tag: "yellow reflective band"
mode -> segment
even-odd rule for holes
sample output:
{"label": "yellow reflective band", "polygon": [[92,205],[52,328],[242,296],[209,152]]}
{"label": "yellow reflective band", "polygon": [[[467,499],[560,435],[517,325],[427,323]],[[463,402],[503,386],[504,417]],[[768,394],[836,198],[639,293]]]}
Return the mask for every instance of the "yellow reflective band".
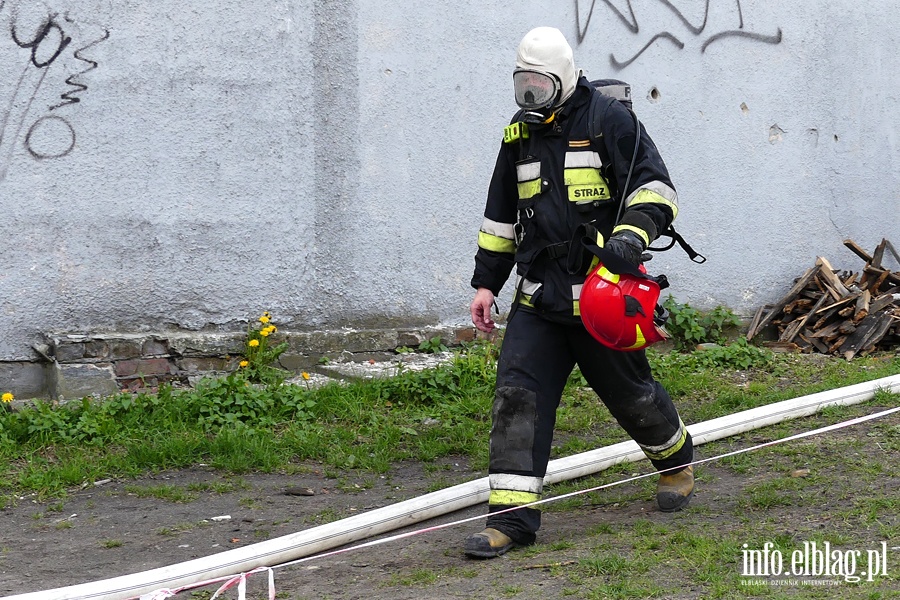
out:
{"label": "yellow reflective band", "polygon": [[540,193],[541,189],[541,178],[529,181],[523,182],[517,184],[518,194],[519,199],[524,200],[532,197]]}
{"label": "yellow reflective band", "polygon": [[528,126],[525,122],[516,122],[504,128],[504,143],[512,143],[521,139],[528,139],[529,135]]}
{"label": "yellow reflective band", "polygon": [[658,452],[653,452],[644,447],[642,447],[643,452],[648,458],[656,460],[663,460],[677,453],[684,445],[686,441],[687,430],[683,423],[680,422],[680,435],[675,443],[668,448],[665,449]]}
{"label": "yellow reflective band", "polygon": [[589,168],[566,168],[564,171],[564,184],[568,186],[577,185],[600,184],[605,188],[607,183],[597,169]]}
{"label": "yellow reflective band", "polygon": [[640,349],[646,345],[646,340],[639,325],[635,323],[636,335],[636,340],[634,344],[626,348],[626,350],[635,349]]}
{"label": "yellow reflective band", "polygon": [[597,272],[597,273],[600,278],[613,284],[618,284],[620,279],[620,275],[615,273],[610,272],[606,267],[600,267]]}
{"label": "yellow reflective band", "polygon": [[586,147],[590,146],[590,140],[570,140],[568,143],[569,147]]}
{"label": "yellow reflective band", "polygon": [[490,251],[505,253],[515,253],[516,249],[516,245],[515,241],[486,233],[479,230],[477,246]]}
{"label": "yellow reflective band", "polygon": [[581,317],[580,312],[580,301],[576,298],[573,303],[573,315]]}
{"label": "yellow reflective band", "polygon": [[489,505],[518,506],[535,502],[541,499],[541,494],[528,492],[505,490],[491,490],[489,497]]}
{"label": "yellow reflective band", "polygon": [[651,241],[648,234],[642,229],[632,225],[622,224],[615,227],[612,233],[614,234],[620,231],[627,230],[635,233],[643,239],[645,246],[649,246]]}
{"label": "yellow reflective band", "polygon": [[518,297],[518,302],[526,306],[533,308],[533,305],[530,300],[531,300],[531,295],[521,294],[522,295],[516,297]]}
{"label": "yellow reflective band", "polygon": [[673,218],[677,216],[678,210],[677,204],[665,198],[661,195],[649,189],[642,189],[628,202],[627,206],[631,207],[637,204],[650,203],[659,204],[667,206],[670,208],[673,214]]}

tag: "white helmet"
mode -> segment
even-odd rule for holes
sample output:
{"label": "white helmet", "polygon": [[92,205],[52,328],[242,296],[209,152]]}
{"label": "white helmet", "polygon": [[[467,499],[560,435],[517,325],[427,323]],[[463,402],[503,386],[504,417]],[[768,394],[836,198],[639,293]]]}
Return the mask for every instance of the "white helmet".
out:
{"label": "white helmet", "polygon": [[513,75],[516,100],[520,107],[531,110],[559,107],[570,98],[575,89],[579,73],[575,70],[573,51],[561,31],[551,27],[538,27],[528,32],[518,46],[515,71]]}

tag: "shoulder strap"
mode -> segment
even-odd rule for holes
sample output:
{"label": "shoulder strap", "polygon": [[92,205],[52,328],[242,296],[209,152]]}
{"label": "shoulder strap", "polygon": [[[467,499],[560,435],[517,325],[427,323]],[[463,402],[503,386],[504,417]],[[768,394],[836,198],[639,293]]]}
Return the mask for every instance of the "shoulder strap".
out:
{"label": "shoulder strap", "polygon": [[[641,132],[641,124],[635,112],[623,104],[630,111],[635,123],[635,132],[636,136],[634,149],[624,185],[619,191],[620,199],[616,219],[617,223],[620,219],[624,208],[625,197],[633,172],[640,146]],[[588,129],[590,140],[592,146],[596,144],[599,137],[597,130],[599,118],[598,113],[607,107],[601,105],[600,98],[605,94],[594,88],[590,101],[588,121]],[[608,97],[612,101],[619,101],[611,97]]]}
{"label": "shoulder strap", "polygon": [[702,264],[706,262],[706,257],[694,250],[674,228],[671,224],[668,229],[659,235],[659,237],[667,237],[671,238],[671,242],[662,247],[647,247],[648,250],[657,252],[669,250],[677,243],[688,255],[691,260],[698,264]]}

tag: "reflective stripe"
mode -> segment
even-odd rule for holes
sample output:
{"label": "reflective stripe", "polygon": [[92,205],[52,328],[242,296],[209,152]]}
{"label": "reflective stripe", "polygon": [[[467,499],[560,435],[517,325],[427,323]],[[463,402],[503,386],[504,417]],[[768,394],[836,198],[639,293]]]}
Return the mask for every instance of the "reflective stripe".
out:
{"label": "reflective stripe", "polygon": [[516,165],[517,179],[518,182],[524,182],[535,179],[539,179],[541,176],[541,165],[540,161],[530,162]]}
{"label": "reflective stripe", "polygon": [[505,253],[515,253],[516,249],[516,244],[514,240],[489,234],[479,230],[477,245],[481,248],[491,251]]}
{"label": "reflective stripe", "polygon": [[664,205],[670,207],[675,217],[678,213],[677,198],[677,194],[673,188],[659,181],[653,181],[643,185],[632,193],[626,200],[626,207],[630,207],[636,204],[649,203],[655,203]]}
{"label": "reflective stripe", "polygon": [[537,477],[508,474],[490,474],[489,479],[490,489],[495,490],[508,490],[529,492],[539,494],[542,492],[543,478]]}
{"label": "reflective stripe", "polygon": [[635,330],[636,328],[635,337],[635,343],[632,345],[625,348],[626,350],[633,349],[640,349],[646,345],[646,340],[641,329],[639,324],[635,324]]}
{"label": "reflective stripe", "polygon": [[516,491],[498,490],[491,490],[489,497],[489,505],[518,506],[535,502],[541,499],[541,495],[536,493]]}
{"label": "reflective stripe", "polygon": [[515,231],[514,224],[510,223],[503,223],[484,218],[480,230],[485,233],[495,236],[512,240],[515,239]]}
{"label": "reflective stripe", "polygon": [[679,430],[665,443],[659,446],[655,446],[639,444],[646,456],[651,459],[660,460],[670,457],[679,451],[683,447],[686,440],[687,432],[686,427],[679,418]]}
{"label": "reflective stripe", "polygon": [[651,241],[647,232],[640,228],[632,225],[623,224],[616,226],[613,230],[613,234],[624,230],[631,231],[635,233],[643,239],[645,246],[649,246]]}
{"label": "reflective stripe", "polygon": [[583,288],[583,284],[576,284],[572,286],[573,308],[573,316],[580,316],[580,295]]}
{"label": "reflective stripe", "polygon": [[536,282],[526,279],[524,279],[520,289],[520,281],[523,279],[521,275],[516,275],[515,282],[515,287],[518,291],[519,288],[523,293],[530,295],[528,296],[535,294],[542,285],[540,282]]}
{"label": "reflective stripe", "polygon": [[574,185],[597,184],[602,184],[606,187],[606,182],[598,170],[594,168],[566,168],[564,171],[564,184],[568,186]]}
{"label": "reflective stripe", "polygon": [[519,199],[524,200],[532,197],[540,193],[541,189],[541,179],[533,179],[535,180],[519,183],[517,185],[518,195]]}
{"label": "reflective stripe", "polygon": [[590,168],[597,169],[601,168],[603,164],[599,154],[596,152],[581,151],[577,152],[566,152],[565,159],[564,168],[568,169],[573,168]]}
{"label": "reflective stripe", "polygon": [[590,147],[590,140],[569,140],[568,144],[570,148],[571,147]]}
{"label": "reflective stripe", "polygon": [[531,296],[523,294],[519,297],[517,293],[515,297],[518,297],[518,302],[528,307],[534,307],[531,301]]}
{"label": "reflective stripe", "polygon": [[601,267],[597,270],[597,274],[600,278],[613,284],[618,284],[620,279],[620,275],[610,271],[605,267]]}

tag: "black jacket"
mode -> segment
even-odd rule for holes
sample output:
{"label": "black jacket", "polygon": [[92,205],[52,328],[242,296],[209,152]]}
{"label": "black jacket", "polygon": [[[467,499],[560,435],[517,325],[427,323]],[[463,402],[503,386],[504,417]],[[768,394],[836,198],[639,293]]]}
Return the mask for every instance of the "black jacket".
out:
{"label": "black jacket", "polygon": [[[480,228],[472,287],[486,287],[497,295],[517,264],[517,300],[551,317],[575,321],[579,318],[578,295],[591,261],[577,242],[570,247],[579,256],[569,256],[570,244],[580,224],[591,223],[604,239],[623,228],[637,233],[648,245],[671,224],[677,212],[677,197],[665,165],[654,144],[642,125],[639,150],[627,191],[621,195],[619,187],[625,185],[635,146],[636,125],[633,113],[618,101],[602,95],[582,76],[571,97],[549,125],[529,127],[528,138],[502,143],[489,189],[483,224]],[[599,95],[594,104],[595,140],[588,139],[592,94]],[[616,220],[621,196],[625,195],[625,207],[617,224]]]}

